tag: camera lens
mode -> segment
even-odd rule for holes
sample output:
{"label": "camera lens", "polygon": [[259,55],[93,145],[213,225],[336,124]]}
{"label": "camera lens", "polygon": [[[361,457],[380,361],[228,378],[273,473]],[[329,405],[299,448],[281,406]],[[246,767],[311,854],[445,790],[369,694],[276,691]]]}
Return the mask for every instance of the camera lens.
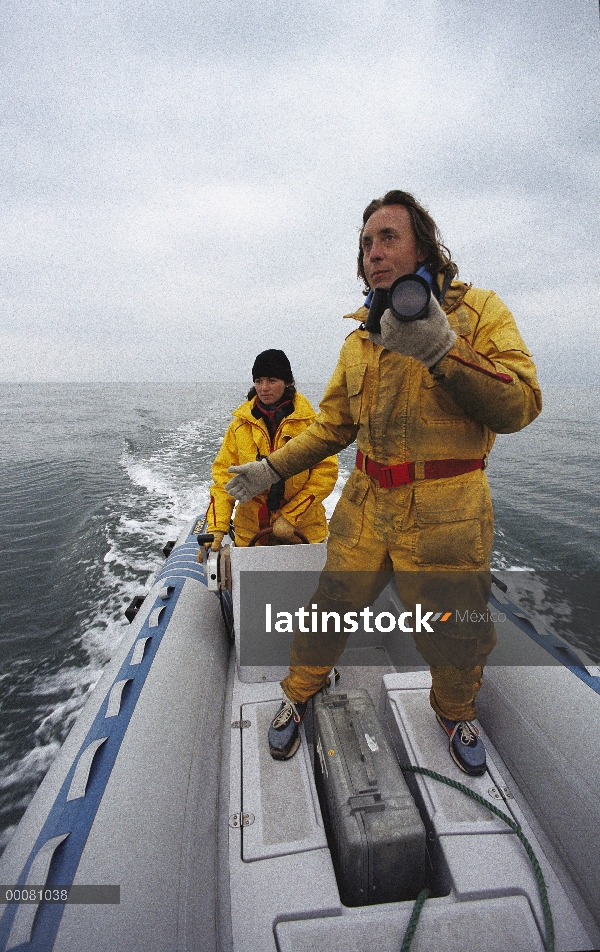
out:
{"label": "camera lens", "polygon": [[408,274],[400,277],[392,285],[389,292],[390,307],[395,317],[401,321],[408,322],[426,318],[431,294],[430,286],[425,279],[415,274]]}

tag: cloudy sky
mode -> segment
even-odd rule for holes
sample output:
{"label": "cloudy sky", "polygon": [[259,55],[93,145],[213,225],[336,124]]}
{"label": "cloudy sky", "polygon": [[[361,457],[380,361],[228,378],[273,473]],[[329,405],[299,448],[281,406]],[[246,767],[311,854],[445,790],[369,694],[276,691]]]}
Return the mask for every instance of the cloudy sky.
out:
{"label": "cloudy sky", "polygon": [[256,352],[272,345],[288,351],[298,382],[328,379],[349,326],[340,317],[363,300],[355,274],[358,229],[365,204],[393,187],[412,191],[434,216],[465,280],[497,291],[514,313],[546,383],[600,383],[598,297],[600,261],[599,150],[600,27],[598,0],[276,0],[3,0],[0,11],[3,62],[0,103],[2,119],[0,381],[196,380],[247,376]]}

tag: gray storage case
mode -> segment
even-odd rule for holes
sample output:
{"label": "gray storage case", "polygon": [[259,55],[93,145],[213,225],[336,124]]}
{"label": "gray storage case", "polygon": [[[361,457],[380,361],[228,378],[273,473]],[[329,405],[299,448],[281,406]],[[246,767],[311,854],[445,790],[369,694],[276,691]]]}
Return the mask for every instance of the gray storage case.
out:
{"label": "gray storage case", "polygon": [[318,694],[314,699],[314,730],[316,782],[342,901],[347,907],[414,899],[425,884],[426,854],[426,831],[417,808],[367,692],[359,689],[344,693]]}

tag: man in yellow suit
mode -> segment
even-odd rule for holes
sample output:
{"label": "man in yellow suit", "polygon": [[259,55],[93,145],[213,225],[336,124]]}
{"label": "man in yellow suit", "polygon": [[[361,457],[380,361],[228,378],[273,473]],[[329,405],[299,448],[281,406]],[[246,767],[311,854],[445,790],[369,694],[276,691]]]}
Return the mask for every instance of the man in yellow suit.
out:
{"label": "man in yellow suit", "polygon": [[[278,479],[292,476],[357,440],[356,464],[331,519],[325,570],[313,601],[321,608],[346,610],[371,605],[381,590],[384,573],[394,570],[403,603],[420,611],[432,603],[427,580],[442,579],[441,591],[450,592],[445,579],[459,578],[463,604],[479,617],[487,603],[493,535],[493,511],[484,465],[497,433],[516,432],[530,423],[541,412],[541,395],[533,362],[510,311],[493,291],[479,290],[456,279],[458,272],[430,214],[408,192],[392,191],[366,207],[359,242],[358,272],[370,293],[365,302],[372,310],[399,277],[417,272],[431,288],[424,317],[404,323],[387,307],[377,323],[363,306],[353,316],[362,323],[345,339],[337,366],[325,392],[317,419],[299,436],[265,460],[229,469],[234,475],[226,490],[240,500],[254,496]],[[449,738],[450,755],[463,771],[479,776],[486,768],[485,748],[473,723],[484,663],[496,640],[492,622],[481,618],[481,624],[441,626],[415,625],[415,640],[432,673],[430,703]],[[299,726],[309,699],[326,684],[333,658],[320,656],[324,635],[295,635],[289,676],[281,683],[286,697],[269,730],[270,752],[276,760],[291,757],[299,746]],[[343,650],[343,639],[337,639],[336,651]]]}

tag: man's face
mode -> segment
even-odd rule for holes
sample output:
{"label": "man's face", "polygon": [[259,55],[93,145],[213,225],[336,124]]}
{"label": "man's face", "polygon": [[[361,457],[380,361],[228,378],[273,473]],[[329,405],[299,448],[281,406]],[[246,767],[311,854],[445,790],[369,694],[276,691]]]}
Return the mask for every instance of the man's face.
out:
{"label": "man's face", "polygon": [[373,213],[365,224],[362,236],[362,246],[364,258],[363,265],[369,286],[373,288],[389,288],[397,278],[405,274],[413,273],[426,258],[426,254],[418,248],[407,209],[400,205],[391,205],[382,207]]}

